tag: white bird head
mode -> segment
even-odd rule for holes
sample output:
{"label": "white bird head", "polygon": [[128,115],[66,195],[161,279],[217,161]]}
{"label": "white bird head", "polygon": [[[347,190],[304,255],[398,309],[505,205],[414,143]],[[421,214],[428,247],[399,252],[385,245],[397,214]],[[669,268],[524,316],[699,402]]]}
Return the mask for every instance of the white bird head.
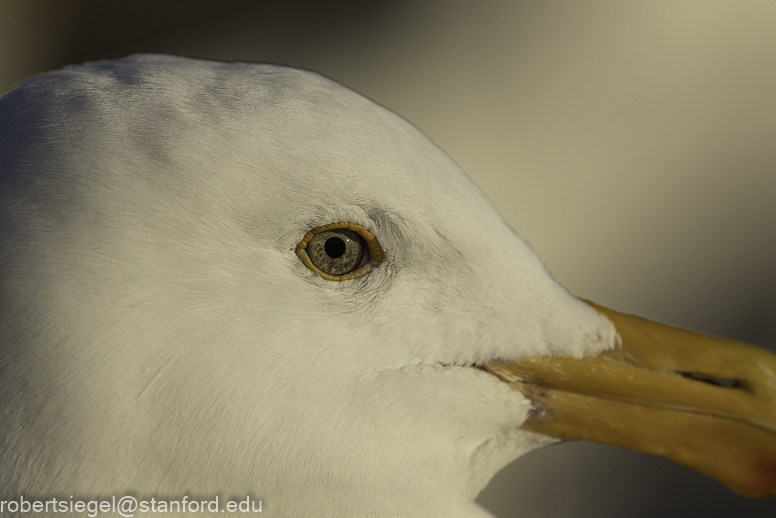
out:
{"label": "white bird head", "polygon": [[[583,358],[618,348],[618,328],[599,311],[569,294],[452,160],[411,124],[367,99],[317,74],[288,67],[142,55],[68,68],[30,79],[0,101],[0,144],[2,313],[0,323],[0,485],[12,493],[114,495],[255,495],[277,516],[478,516],[473,499],[496,471],[518,456],[556,439],[521,427],[529,417],[532,401],[505,382],[510,376],[484,366],[539,357]],[[309,231],[338,221],[357,225],[378,242],[385,258],[363,257],[369,273],[340,283],[315,274],[295,252]]]}

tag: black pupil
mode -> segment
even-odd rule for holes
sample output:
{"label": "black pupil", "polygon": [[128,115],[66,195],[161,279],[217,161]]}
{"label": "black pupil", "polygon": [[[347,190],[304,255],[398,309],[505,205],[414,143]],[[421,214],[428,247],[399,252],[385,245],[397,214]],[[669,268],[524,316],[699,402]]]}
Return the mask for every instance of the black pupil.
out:
{"label": "black pupil", "polygon": [[331,237],[325,241],[324,245],[324,249],[327,255],[332,258],[336,259],[341,257],[345,253],[346,249],[346,245],[343,239],[336,237]]}

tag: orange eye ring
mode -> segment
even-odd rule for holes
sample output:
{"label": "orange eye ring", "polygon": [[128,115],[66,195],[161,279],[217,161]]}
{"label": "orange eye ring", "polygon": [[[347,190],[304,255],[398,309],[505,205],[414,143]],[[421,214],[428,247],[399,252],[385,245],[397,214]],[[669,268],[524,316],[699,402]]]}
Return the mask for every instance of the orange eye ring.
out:
{"label": "orange eye ring", "polygon": [[[372,268],[384,260],[384,253],[382,248],[376,238],[367,230],[363,227],[354,223],[344,222],[337,222],[314,228],[306,232],[302,240],[298,244],[296,248],[296,254],[305,266],[319,276],[324,279],[332,281],[344,281],[358,278],[366,275],[371,272]],[[356,269],[348,273],[340,275],[332,275],[323,271],[314,264],[307,253],[307,248],[308,244],[316,234],[327,231],[335,230],[338,229],[346,229],[357,233],[365,242],[369,256],[369,260],[364,264]]]}

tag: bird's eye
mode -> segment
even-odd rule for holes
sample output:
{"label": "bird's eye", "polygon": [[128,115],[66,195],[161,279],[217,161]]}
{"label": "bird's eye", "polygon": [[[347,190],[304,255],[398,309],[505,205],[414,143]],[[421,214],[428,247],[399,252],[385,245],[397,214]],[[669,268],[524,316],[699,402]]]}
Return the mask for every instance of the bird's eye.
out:
{"label": "bird's eye", "polygon": [[307,232],[301,242],[297,245],[296,252],[301,261],[311,270],[323,278],[329,280],[341,281],[353,279],[363,276],[370,272],[372,268],[383,260],[384,256],[382,249],[374,236],[362,226],[346,222],[340,222],[314,228]]}
{"label": "bird's eye", "polygon": [[347,229],[336,229],[315,234],[307,245],[307,253],[312,263],[322,271],[331,275],[341,275],[349,273],[356,269],[360,265],[366,249],[365,243],[362,237],[355,232]]}

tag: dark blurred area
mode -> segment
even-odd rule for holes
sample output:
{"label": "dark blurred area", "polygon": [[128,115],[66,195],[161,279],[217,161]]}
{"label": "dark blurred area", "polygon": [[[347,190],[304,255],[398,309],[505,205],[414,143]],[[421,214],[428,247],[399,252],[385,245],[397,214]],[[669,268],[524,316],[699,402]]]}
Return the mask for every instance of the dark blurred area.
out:
{"label": "dark blurred area", "polygon": [[[675,1],[627,4],[614,1],[568,2],[487,2],[383,0],[192,1],[0,0],[0,93],[28,76],[84,61],[119,58],[136,52],[159,52],[214,59],[277,62],[314,69],[386,105],[419,126],[449,153],[486,193],[514,228],[533,245],[558,279],[574,293],[626,311],[776,349],[776,21],[776,2]],[[776,517],[776,499],[754,501],[741,498],[711,479],[664,460],[601,445],[570,442],[534,453],[504,469],[479,499],[498,517],[608,518]]]}
{"label": "dark blurred area", "polygon": [[356,46],[371,35],[384,17],[393,15],[403,2],[380,0],[366,3],[349,0],[325,2],[310,0],[273,1],[269,0],[187,1],[180,0],[163,2],[148,0],[105,2],[97,0],[26,1],[2,0],[6,46],[3,50],[3,80],[0,90],[6,91],[11,83],[39,72],[71,64],[102,59],[114,59],[141,52],[159,52],[216,59],[279,62],[301,66],[313,56],[327,53],[338,47]]}
{"label": "dark blurred area", "polygon": [[[367,3],[348,0],[325,2],[309,0],[273,1],[230,1],[220,2],[192,1],[155,2],[150,0],[127,2],[101,2],[97,0],[83,0],[76,3],[73,46],[69,59],[74,62],[121,57],[134,52],[163,52],[186,55],[196,48],[198,56],[222,59],[239,59],[268,61],[293,59],[302,61],[311,53],[325,53],[338,44],[354,44],[368,36],[371,27],[379,24],[379,19],[395,10],[398,3],[382,0]],[[224,56],[216,43],[216,38],[231,49],[231,56]],[[244,40],[242,46],[231,40],[238,33]]]}

